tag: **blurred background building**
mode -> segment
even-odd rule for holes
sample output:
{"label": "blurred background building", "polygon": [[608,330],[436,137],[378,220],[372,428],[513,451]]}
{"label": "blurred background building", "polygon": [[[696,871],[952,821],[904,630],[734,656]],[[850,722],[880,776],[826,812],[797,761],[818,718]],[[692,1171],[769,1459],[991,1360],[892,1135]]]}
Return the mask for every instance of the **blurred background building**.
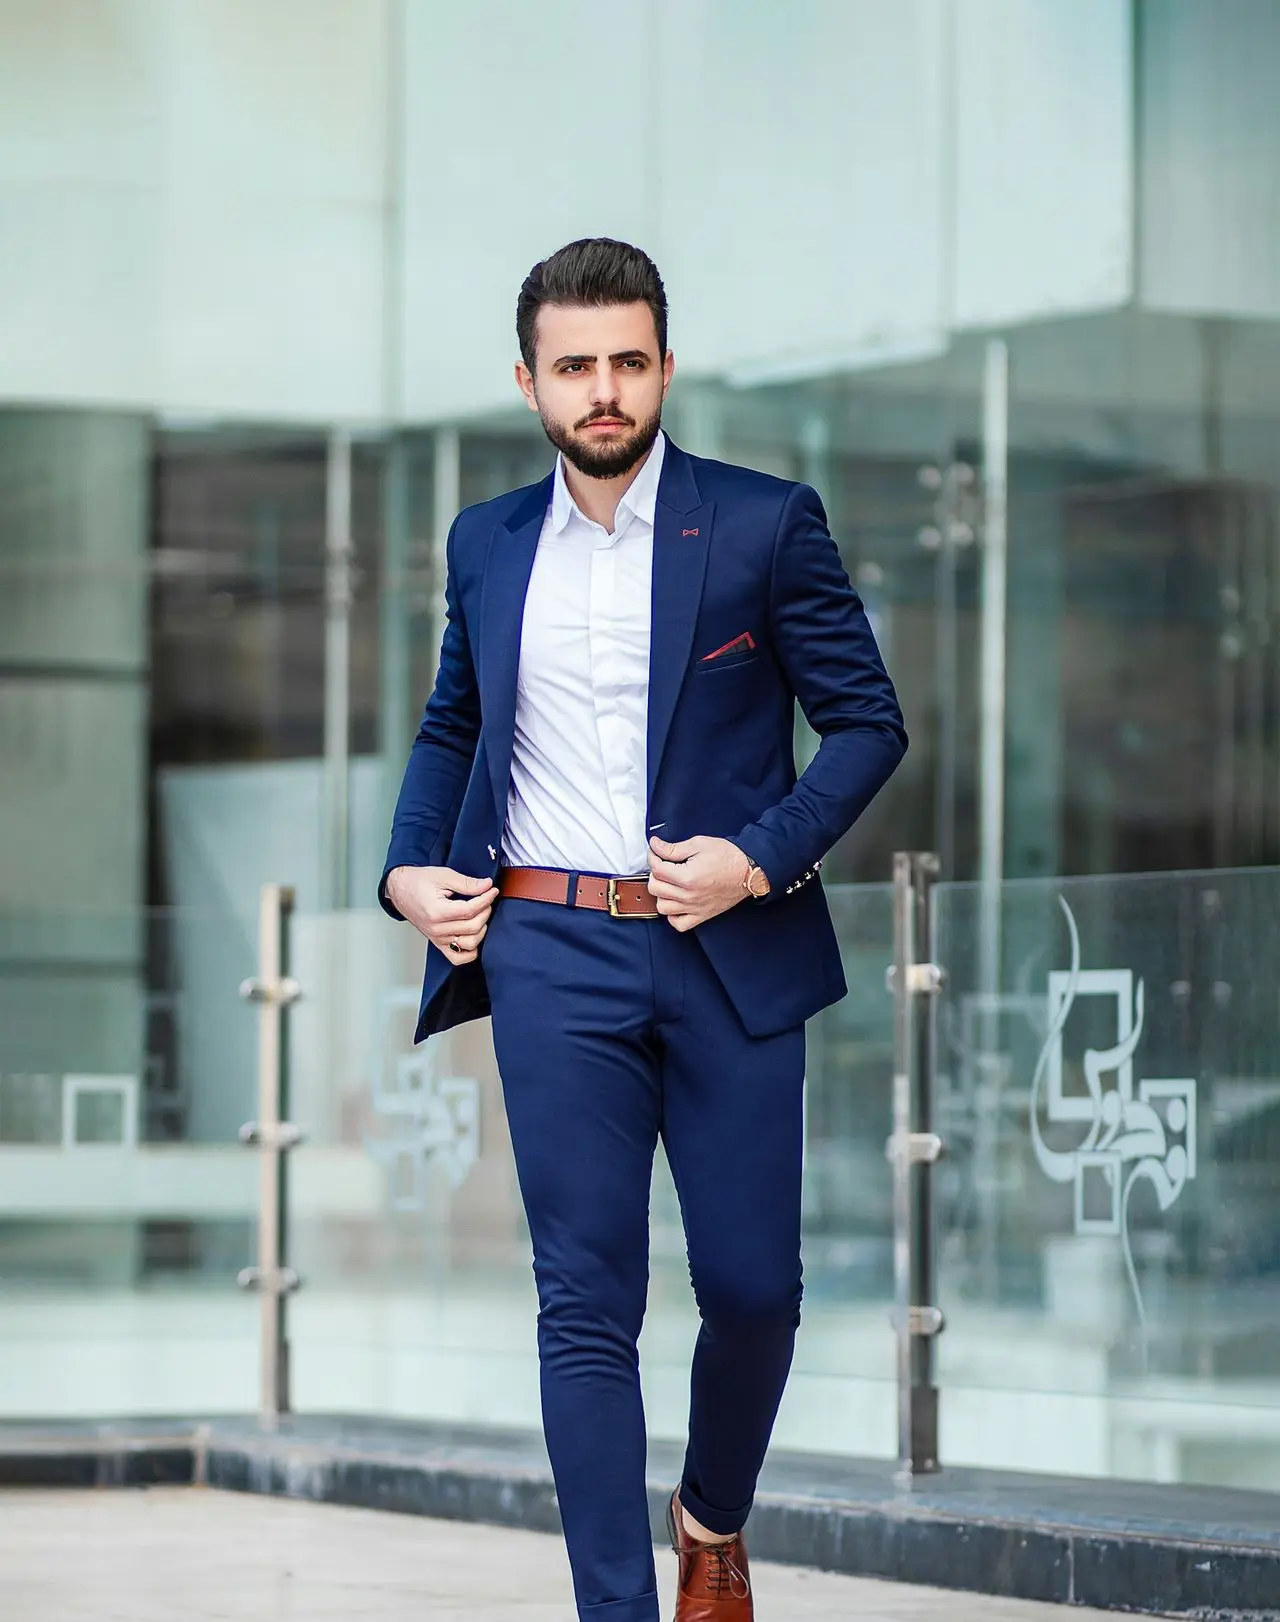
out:
{"label": "blurred background building", "polygon": [[[511,384],[515,292],[532,262],[576,235],[613,234],[644,244],[665,274],[679,371],[666,420],[679,444],[817,485],[898,685],[914,746],[901,772],[829,862],[855,990],[811,1041],[809,1339],[782,1432],[791,1442],[871,1453],[891,1446],[887,1289],[888,872],[894,849],[936,849],[953,892],[948,1062],[956,1156],[942,1255],[954,1295],[943,1441],[953,1460],[1280,1485],[1276,1209],[1280,1139],[1280,1032],[1267,978],[1280,921],[1280,16],[1275,0],[628,0],[0,0],[0,1280],[8,1284],[0,1409],[22,1412],[246,1408],[253,1397],[252,1311],[225,1296],[251,1241],[253,1169],[229,1144],[251,1111],[253,1030],[234,993],[252,966],[255,894],[267,879],[296,886],[306,1007],[295,1059],[298,1112],[312,1130],[293,1195],[312,1288],[298,1303],[300,1401],[335,1407],[534,1422],[536,1383],[521,1230],[483,1031],[413,1056],[405,1038],[417,948],[369,912],[388,815],[435,661],[444,530],[458,508],[542,475],[551,455]],[[1146,988],[1147,1069],[1198,1083],[1199,1167],[1173,1207],[1135,1207],[1133,1240],[1149,1325],[1138,1335],[1118,1237],[1035,1169],[1027,1114],[1048,972],[1068,965],[1055,900],[1069,891],[1090,967],[1125,965]],[[649,1381],[656,1427],[678,1431],[687,1318],[674,1213],[662,1196]],[[992,939],[978,893],[1003,897],[1004,961],[969,972]],[[982,1042],[966,1035],[970,995],[1006,998]]]}

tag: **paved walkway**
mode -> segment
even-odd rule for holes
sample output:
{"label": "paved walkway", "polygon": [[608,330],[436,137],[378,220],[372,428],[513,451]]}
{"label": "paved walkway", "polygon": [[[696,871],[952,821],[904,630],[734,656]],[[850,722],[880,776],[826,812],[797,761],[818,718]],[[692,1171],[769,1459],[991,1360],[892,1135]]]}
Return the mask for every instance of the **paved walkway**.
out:
{"label": "paved walkway", "polygon": [[[568,1574],[559,1540],[538,1534],[258,1497],[179,1488],[142,1491],[0,1491],[0,1616],[26,1622],[271,1622],[553,1622],[573,1622]],[[1065,1613],[1057,1607],[949,1593],[761,1564],[753,1569],[760,1622],[802,1622],[818,1617],[893,1622],[1061,1622]],[[671,1614],[671,1560],[658,1555],[666,1617]],[[1071,1622],[1088,1622],[1105,1614],[1073,1609]]]}

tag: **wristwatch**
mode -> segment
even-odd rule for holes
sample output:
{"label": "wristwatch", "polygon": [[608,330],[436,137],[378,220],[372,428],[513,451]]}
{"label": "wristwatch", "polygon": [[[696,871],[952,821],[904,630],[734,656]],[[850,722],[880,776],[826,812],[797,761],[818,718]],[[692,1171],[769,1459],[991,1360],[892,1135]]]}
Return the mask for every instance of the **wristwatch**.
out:
{"label": "wristwatch", "polygon": [[770,882],[767,875],[755,860],[747,856],[747,869],[742,882],[744,890],[755,899],[763,899],[770,892]]}

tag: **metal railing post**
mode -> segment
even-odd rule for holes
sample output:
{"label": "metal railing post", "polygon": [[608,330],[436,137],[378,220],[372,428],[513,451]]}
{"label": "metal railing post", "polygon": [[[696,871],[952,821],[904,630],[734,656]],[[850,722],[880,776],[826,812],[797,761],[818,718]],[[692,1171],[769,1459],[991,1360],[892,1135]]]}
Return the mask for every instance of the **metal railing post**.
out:
{"label": "metal railing post", "polygon": [[239,1140],[259,1152],[258,1265],[243,1269],[236,1280],[242,1288],[258,1290],[260,1298],[260,1420],[269,1428],[290,1410],[290,1377],[286,1306],[288,1296],[300,1286],[296,1272],[287,1265],[287,1152],[301,1141],[301,1132],[288,1119],[288,1008],[302,994],[298,982],[290,977],[290,927],[294,898],[291,888],[267,883],[260,892],[258,976],[242,982],[240,996],[259,1005],[258,1076],[258,1119],[240,1128]]}
{"label": "metal railing post", "polygon": [[894,856],[894,963],[889,975],[895,1003],[894,1041],[893,1132],[886,1149],[893,1169],[894,1270],[899,1473],[905,1478],[938,1470],[938,1395],[934,1372],[934,1341],[945,1325],[935,1302],[935,1241],[932,1200],[932,1170],[944,1147],[932,1124],[935,1000],[944,980],[941,969],[933,961],[933,889],[940,868],[936,854],[912,852]]}

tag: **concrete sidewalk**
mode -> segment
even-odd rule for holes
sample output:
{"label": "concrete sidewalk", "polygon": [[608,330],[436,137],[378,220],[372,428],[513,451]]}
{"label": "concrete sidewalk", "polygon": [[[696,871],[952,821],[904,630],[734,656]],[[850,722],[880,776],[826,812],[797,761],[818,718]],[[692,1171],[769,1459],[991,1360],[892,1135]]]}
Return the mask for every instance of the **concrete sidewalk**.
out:
{"label": "concrete sidewalk", "polygon": [[[376,1618],[381,1622],[573,1622],[568,1570],[558,1538],[532,1533],[191,1488],[93,1491],[0,1491],[0,1617],[29,1622],[353,1622]],[[802,1622],[811,1618],[858,1618],[860,1622],[913,1622],[945,1617],[950,1622],[1059,1622],[1060,1607],[884,1583],[762,1564],[753,1569],[760,1622]],[[658,1552],[665,1616],[672,1614],[672,1560]],[[1072,1616],[1086,1622],[1106,1613],[1073,1609]]]}

